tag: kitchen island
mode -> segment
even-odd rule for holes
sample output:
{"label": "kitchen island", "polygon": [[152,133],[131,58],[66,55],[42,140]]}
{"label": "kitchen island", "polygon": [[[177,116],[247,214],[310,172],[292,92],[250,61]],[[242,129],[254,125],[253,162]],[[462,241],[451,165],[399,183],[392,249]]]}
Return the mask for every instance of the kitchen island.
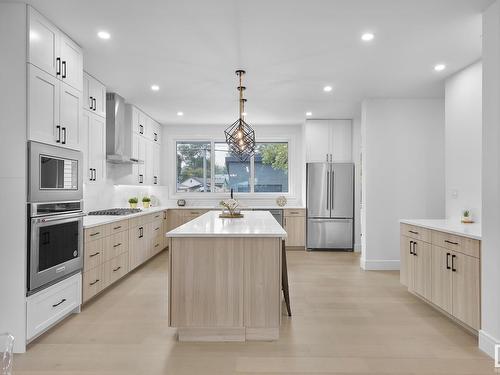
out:
{"label": "kitchen island", "polygon": [[275,340],[279,338],[279,330],[281,315],[281,242],[286,236],[286,232],[268,211],[243,211],[244,218],[226,219],[219,218],[220,211],[211,211],[167,233],[169,243],[169,326],[178,328],[178,337],[180,341],[224,341]]}

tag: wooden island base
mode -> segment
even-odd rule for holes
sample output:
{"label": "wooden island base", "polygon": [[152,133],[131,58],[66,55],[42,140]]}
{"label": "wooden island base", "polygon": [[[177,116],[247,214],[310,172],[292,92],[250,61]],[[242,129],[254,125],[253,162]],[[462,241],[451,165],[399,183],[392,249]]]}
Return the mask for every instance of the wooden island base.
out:
{"label": "wooden island base", "polygon": [[169,239],[170,243],[169,261],[169,326],[178,328],[178,337],[180,341],[235,341],[258,340],[277,340],[279,336],[281,297],[281,238],[277,237],[174,237]]}

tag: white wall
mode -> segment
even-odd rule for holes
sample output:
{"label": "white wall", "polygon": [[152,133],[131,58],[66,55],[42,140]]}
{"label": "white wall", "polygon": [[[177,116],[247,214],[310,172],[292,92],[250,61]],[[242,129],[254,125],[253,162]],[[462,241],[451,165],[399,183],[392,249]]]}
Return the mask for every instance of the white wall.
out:
{"label": "white wall", "polygon": [[481,166],[482,144],[482,66],[481,62],[476,62],[447,79],[445,91],[445,157],[446,187],[446,217],[458,222],[464,209],[470,209],[473,219],[479,222],[481,218]]}
{"label": "white wall", "polygon": [[482,291],[481,302],[481,330],[479,334],[479,347],[491,356],[494,357],[494,344],[500,344],[500,255],[499,247],[500,239],[500,105],[500,5],[498,1],[484,12],[483,21],[483,135],[482,164],[484,172],[482,176],[482,226],[481,265],[481,287]]}
{"label": "white wall", "polygon": [[[268,194],[264,193],[250,194],[236,194],[237,198],[245,204],[254,205],[276,206],[276,195],[286,195],[288,202],[288,206],[302,205],[304,171],[303,132],[303,127],[299,125],[279,126],[270,125],[266,126],[254,126],[257,141],[289,141],[289,165],[290,185],[288,194]],[[176,140],[201,140],[206,139],[210,140],[217,136],[223,142],[225,126],[173,125],[163,127],[162,140],[162,175],[166,176],[169,194],[169,203],[175,205],[177,199],[185,198],[188,205],[196,206],[209,205],[217,205],[222,197],[211,194],[195,193],[190,195],[182,194],[176,194],[175,174],[176,150],[175,144]]]}
{"label": "white wall", "polygon": [[27,250],[26,235],[27,231],[26,202],[27,195],[26,188],[26,73],[26,5],[17,3],[0,3],[0,49],[2,53],[0,60],[0,81],[3,88],[0,92],[0,131],[2,135],[0,147],[0,174],[0,204],[2,211],[0,222],[0,236],[2,240],[0,246],[0,333],[6,331],[12,333],[16,339],[14,348],[16,352],[24,352],[26,333],[25,329],[26,321],[25,295],[26,291],[26,256]]}
{"label": "white wall", "polygon": [[361,267],[365,269],[399,269],[399,220],[405,218],[441,218],[445,215],[444,147],[444,101],[440,99],[368,99],[362,103],[362,130],[363,168],[362,172],[363,214],[363,233]]}
{"label": "white wall", "polygon": [[361,251],[361,220],[360,216],[361,196],[361,119],[358,117],[353,119],[352,140],[352,160],[355,165],[355,175],[354,210],[355,214],[354,227],[354,247],[355,251]]}

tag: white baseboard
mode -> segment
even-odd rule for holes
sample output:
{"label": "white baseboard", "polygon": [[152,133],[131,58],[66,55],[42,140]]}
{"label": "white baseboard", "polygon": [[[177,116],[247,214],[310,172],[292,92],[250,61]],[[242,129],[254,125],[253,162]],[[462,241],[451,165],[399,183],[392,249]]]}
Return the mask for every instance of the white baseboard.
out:
{"label": "white baseboard", "polygon": [[361,252],[361,244],[357,243],[355,243],[354,246],[354,252]]}
{"label": "white baseboard", "polygon": [[490,356],[490,357],[495,358],[495,345],[499,345],[500,344],[500,340],[497,339],[492,336],[486,332],[480,329],[479,334],[479,349],[481,350]]}
{"label": "white baseboard", "polygon": [[360,261],[360,267],[364,270],[399,270],[400,268],[400,261],[398,260],[366,260],[365,258],[361,258]]}

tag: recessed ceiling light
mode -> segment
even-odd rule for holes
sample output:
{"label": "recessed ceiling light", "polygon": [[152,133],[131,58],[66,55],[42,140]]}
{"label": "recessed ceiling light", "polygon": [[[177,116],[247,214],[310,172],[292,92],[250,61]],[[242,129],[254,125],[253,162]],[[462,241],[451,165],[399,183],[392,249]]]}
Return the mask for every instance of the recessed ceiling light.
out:
{"label": "recessed ceiling light", "polygon": [[364,33],[361,37],[362,40],[365,41],[372,41],[374,38],[375,37],[373,33],[371,33],[367,32],[369,33]]}
{"label": "recessed ceiling light", "polygon": [[331,87],[333,86],[326,86],[322,89],[326,92],[331,92],[333,88]]}
{"label": "recessed ceiling light", "polygon": [[160,87],[157,85],[152,85],[151,88],[151,90],[155,91],[159,91]]}
{"label": "recessed ceiling light", "polygon": [[99,31],[97,34],[99,38],[103,39],[105,40],[110,39],[110,35],[109,32],[105,31]]}
{"label": "recessed ceiling light", "polygon": [[181,111],[179,111],[178,113],[177,111],[177,116],[182,116],[185,114]]}
{"label": "recessed ceiling light", "polygon": [[306,116],[310,117],[311,115],[312,117],[312,112],[306,112]]}
{"label": "recessed ceiling light", "polygon": [[446,65],[444,64],[438,64],[434,66],[434,70],[440,72],[438,71],[442,71],[446,69]]}

